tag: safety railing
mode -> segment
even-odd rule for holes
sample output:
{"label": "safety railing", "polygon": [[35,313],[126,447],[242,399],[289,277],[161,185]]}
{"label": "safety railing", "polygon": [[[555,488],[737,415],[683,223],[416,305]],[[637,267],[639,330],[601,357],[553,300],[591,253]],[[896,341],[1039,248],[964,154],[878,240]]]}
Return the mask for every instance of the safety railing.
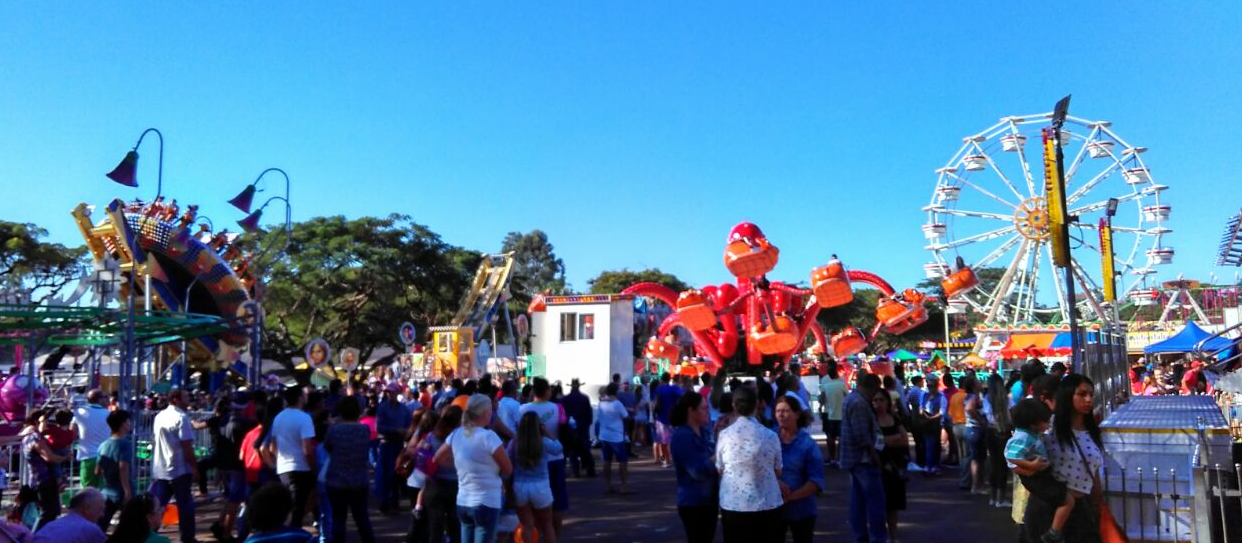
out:
{"label": "safety railing", "polygon": [[[151,449],[154,419],[158,412],[143,411],[134,416],[131,437],[135,445],[135,457],[133,463],[133,473],[139,489],[146,489],[150,482],[153,453]],[[15,498],[20,487],[28,482],[21,442],[0,445],[0,490],[7,505]],[[68,498],[81,489],[80,467],[75,444],[68,455],[68,460],[61,465],[62,473],[66,480],[66,486],[62,492],[63,501],[67,503]],[[194,430],[194,446],[200,457],[211,450],[211,440],[210,431],[206,428]],[[209,411],[193,411],[189,413],[191,420],[204,421],[213,414]]]}
{"label": "safety railing", "polygon": [[[1216,360],[1212,365],[1217,369],[1223,371],[1242,358],[1242,351],[1239,347],[1239,335],[1242,335],[1242,321],[1211,335],[1197,343],[1193,349],[1192,354],[1202,360]],[[1207,346],[1219,338],[1224,338],[1232,340],[1225,347],[1213,349]]]}

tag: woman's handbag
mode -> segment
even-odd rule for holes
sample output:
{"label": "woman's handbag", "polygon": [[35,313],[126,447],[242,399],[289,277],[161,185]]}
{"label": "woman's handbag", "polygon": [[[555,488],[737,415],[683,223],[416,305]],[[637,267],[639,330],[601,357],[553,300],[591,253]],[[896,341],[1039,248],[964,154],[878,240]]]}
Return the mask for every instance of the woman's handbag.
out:
{"label": "woman's handbag", "polygon": [[[1098,475],[1093,473],[1093,498],[1097,505],[1098,529],[1102,543],[1130,543],[1127,534],[1117,523],[1106,500],[1103,499],[1103,490]],[[1075,436],[1075,446],[1085,469],[1089,469],[1090,465]]]}
{"label": "woman's handbag", "polygon": [[1128,537],[1124,530],[1117,523],[1106,501],[1102,499],[1099,502],[1099,529],[1102,543],[1129,543]]}
{"label": "woman's handbag", "polygon": [[413,472],[415,467],[416,453],[411,453],[408,447],[402,450],[395,462],[394,471],[396,476],[402,479],[408,479]]}

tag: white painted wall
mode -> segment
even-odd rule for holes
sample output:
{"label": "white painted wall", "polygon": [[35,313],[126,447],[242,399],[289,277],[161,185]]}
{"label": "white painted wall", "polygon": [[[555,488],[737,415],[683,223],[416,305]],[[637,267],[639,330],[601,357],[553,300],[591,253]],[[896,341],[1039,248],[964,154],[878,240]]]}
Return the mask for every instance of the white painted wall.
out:
{"label": "white painted wall", "polygon": [[[532,314],[532,353],[546,357],[546,377],[550,382],[561,381],[566,391],[571,380],[577,378],[583,383],[582,392],[597,401],[599,387],[607,385],[613,373],[620,373],[626,380],[632,375],[633,309],[632,300],[618,300],[610,302],[548,305],[546,312]],[[579,339],[572,341],[561,341],[561,318],[565,313],[594,314],[594,339]]]}

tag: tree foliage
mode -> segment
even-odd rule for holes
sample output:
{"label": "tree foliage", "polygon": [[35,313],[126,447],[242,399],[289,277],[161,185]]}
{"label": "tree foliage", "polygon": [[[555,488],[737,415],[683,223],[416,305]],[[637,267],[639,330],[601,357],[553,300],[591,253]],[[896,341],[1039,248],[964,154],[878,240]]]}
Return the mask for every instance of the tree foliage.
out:
{"label": "tree foliage", "polygon": [[[447,324],[462,297],[479,262],[480,255],[445,243],[438,234],[400,214],[382,218],[366,217],[348,220],[341,216],[321,217],[294,224],[284,253],[271,266],[266,292],[267,327],[264,342],[264,356],[291,366],[294,357],[301,356],[305,345],[316,337],[324,337],[338,353],[342,347],[359,348],[362,361],[368,359],[377,348],[401,349],[396,328],[404,321],[412,321],[423,336],[429,326]],[[283,244],[284,233],[277,231],[268,233],[264,243]]]}
{"label": "tree foliage", "polygon": [[593,294],[599,294],[618,293],[637,283],[646,282],[658,283],[678,292],[692,288],[673,274],[664,272],[656,268],[637,271],[632,271],[627,269],[603,271],[595,277],[588,280],[589,292]]}
{"label": "tree foliage", "polygon": [[510,288],[514,310],[524,311],[533,296],[546,290],[557,294],[566,292],[565,267],[563,261],[555,255],[554,248],[543,231],[536,229],[527,233],[509,232],[503,240],[501,252],[514,252],[514,265]]}
{"label": "tree foliage", "polygon": [[85,246],[70,248],[60,244],[41,241],[49,232],[35,224],[0,221],[0,287],[27,289],[37,296],[34,301],[39,302],[55,295],[79,277],[84,265]]}

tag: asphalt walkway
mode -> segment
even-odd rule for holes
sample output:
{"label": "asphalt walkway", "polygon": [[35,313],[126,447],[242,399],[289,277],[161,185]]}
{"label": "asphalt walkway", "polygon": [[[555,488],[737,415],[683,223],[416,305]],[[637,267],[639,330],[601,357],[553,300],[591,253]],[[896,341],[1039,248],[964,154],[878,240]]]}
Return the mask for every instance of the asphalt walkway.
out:
{"label": "asphalt walkway", "polygon": [[[569,479],[571,507],[566,516],[563,541],[601,543],[667,543],[684,541],[684,535],[675,507],[675,479],[673,471],[653,464],[648,450],[642,457],[631,464],[632,487],[638,493],[630,495],[605,494],[602,477]],[[908,486],[908,509],[900,516],[899,541],[923,543],[959,543],[965,540],[981,543],[1003,543],[1017,541],[1017,527],[1009,518],[1009,510],[988,507],[986,496],[971,495],[957,489],[956,471],[949,469],[936,478],[926,478],[914,472]],[[819,514],[816,526],[816,541],[835,542],[853,541],[848,524],[849,482],[847,474],[835,469],[827,469],[827,488],[818,498]],[[402,543],[410,518],[408,514],[384,516],[375,510],[372,501],[372,518],[380,542]],[[200,542],[215,541],[206,531],[220,508],[217,502],[200,505],[197,516]],[[161,530],[175,540],[175,526]],[[351,526],[349,543],[359,541]]]}

